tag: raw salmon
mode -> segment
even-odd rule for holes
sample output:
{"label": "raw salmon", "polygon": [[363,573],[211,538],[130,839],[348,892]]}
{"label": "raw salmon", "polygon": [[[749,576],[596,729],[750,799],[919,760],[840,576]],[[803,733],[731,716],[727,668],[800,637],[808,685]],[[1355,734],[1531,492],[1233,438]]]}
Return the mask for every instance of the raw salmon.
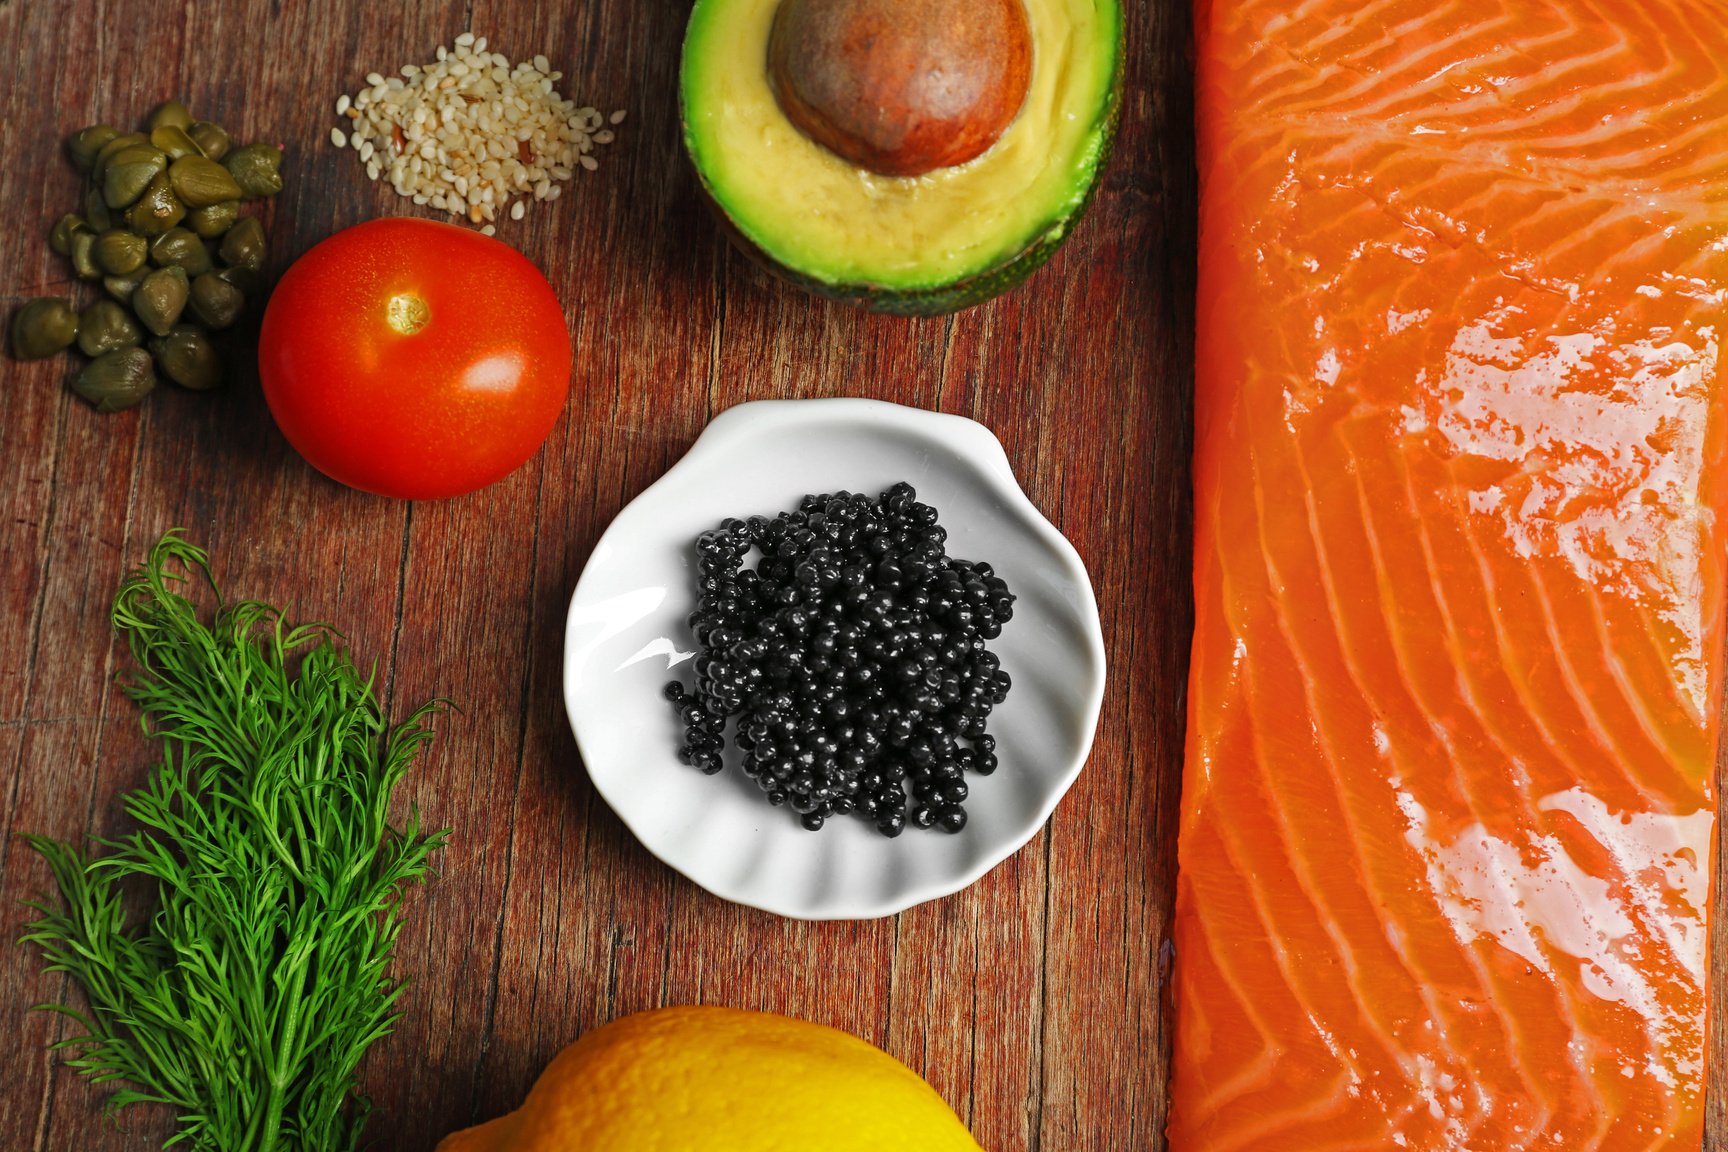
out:
{"label": "raw salmon", "polygon": [[1697,1149],[1702,1141],[1709,899],[1724,612],[1725,415],[1720,351],[1728,267],[1728,10],[1697,0],[1200,0],[1195,14],[1201,197],[1195,498],[1196,606],[1177,893],[1172,1151]]}

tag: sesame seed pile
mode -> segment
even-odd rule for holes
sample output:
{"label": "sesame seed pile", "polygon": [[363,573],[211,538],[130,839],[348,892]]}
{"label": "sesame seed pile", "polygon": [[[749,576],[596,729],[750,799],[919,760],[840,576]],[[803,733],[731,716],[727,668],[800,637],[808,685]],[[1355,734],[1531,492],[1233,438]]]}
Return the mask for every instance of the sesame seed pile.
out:
{"label": "sesame seed pile", "polygon": [[351,123],[331,130],[332,145],[354,149],[371,180],[385,179],[398,194],[466,220],[489,236],[506,210],[512,220],[522,220],[527,196],[540,201],[555,200],[576,169],[596,170],[595,147],[613,142],[612,127],[625,120],[622,109],[606,117],[593,107],[579,107],[556,92],[553,84],[562,78],[542,54],[514,66],[501,54],[487,51],[487,40],[468,32],[457,37],[453,48],[438,47],[434,63],[402,66],[399,76],[367,75],[365,90],[336,100],[336,113]]}

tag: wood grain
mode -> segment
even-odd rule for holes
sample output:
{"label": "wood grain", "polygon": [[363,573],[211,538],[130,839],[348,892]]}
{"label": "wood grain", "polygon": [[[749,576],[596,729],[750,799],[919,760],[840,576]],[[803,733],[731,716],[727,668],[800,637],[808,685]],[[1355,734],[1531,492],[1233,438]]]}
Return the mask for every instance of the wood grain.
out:
{"label": "wood grain", "polygon": [[[0,670],[0,830],[77,838],[122,827],[114,796],[141,779],[151,753],[111,679],[121,664],[105,615],[119,579],[163,529],[179,524],[211,552],[225,588],[341,625],[361,659],[378,659],[392,712],[438,694],[460,703],[407,790],[429,819],[453,828],[439,881],[412,898],[396,971],[412,980],[406,1017],[365,1066],[377,1149],[427,1150],[447,1131],[513,1108],[551,1054],[586,1030],[621,1013],[667,1003],[712,1002],[782,1011],[843,1027],[885,1047],[934,1082],[990,1149],[1121,1149],[1154,1146],[1163,1127],[1165,1022],[1158,1009],[1158,953],[1169,911],[1188,626],[1187,499],[1194,194],[1184,6],[1131,5],[1131,64],[1117,159],[1095,205],[1063,252],[1018,293],[949,319],[895,320],[826,304],[779,285],[727,247],[700,204],[678,140],[674,78],[687,3],[653,0],[564,4],[77,0],[61,5],[0,1],[0,40],[21,47],[0,97],[0,193],[13,226],[0,235],[5,304],[77,289],[43,237],[79,192],[58,138],[88,122],[138,120],[156,101],[176,95],[246,138],[285,143],[287,189],[266,211],[274,273],[330,231],[381,214],[415,212],[328,143],[334,98],[472,28],[514,59],[542,51],[565,72],[564,93],[629,115],[616,141],[557,203],[499,231],[544,269],[567,308],[578,356],[570,408],[538,458],[501,484],[463,500],[409,506],[340,489],[304,465],[273,429],[249,365],[221,395],[160,394],[134,413],[100,417],[62,388],[72,360],[4,365],[0,401],[0,628],[15,655]],[[1113,672],[1093,760],[1043,835],[969,891],[885,921],[815,925],[784,920],[712,898],[647,855],[589,788],[561,710],[561,618],[588,552],[609,520],[683,452],[715,413],[751,398],[870,396],[970,415],[996,430],[1034,502],[1072,539],[1093,571]],[[0,1148],[154,1148],[170,1130],[162,1115],[133,1110],[116,1125],[99,1116],[104,1093],[67,1071],[46,1050],[63,1026],[26,1006],[65,995],[26,949],[0,948],[0,1040],[15,1061],[0,1107]],[[11,834],[0,857],[0,930],[15,937],[47,871]]]}

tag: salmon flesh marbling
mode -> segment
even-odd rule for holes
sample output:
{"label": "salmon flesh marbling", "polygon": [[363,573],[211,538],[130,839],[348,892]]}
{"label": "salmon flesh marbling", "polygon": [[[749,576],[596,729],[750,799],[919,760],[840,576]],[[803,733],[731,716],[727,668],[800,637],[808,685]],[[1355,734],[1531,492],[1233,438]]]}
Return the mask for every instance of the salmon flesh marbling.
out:
{"label": "salmon flesh marbling", "polygon": [[1700,1148],[1705,1087],[1707,948],[1724,610],[1724,383],[1720,358],[1728,258],[1728,6],[1696,0],[1199,0],[1195,32],[1201,197],[1194,520],[1196,604],[1175,924],[1172,1152]]}

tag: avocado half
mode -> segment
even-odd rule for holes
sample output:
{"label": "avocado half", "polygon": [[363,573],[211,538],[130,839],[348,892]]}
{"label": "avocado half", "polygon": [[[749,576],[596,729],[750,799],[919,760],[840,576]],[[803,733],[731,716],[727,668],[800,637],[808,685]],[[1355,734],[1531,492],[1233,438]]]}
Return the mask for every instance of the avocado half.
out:
{"label": "avocado half", "polygon": [[683,46],[680,93],[684,140],[702,187],[734,240],[771,270],[820,295],[895,314],[928,316],[978,304],[1020,283],[1059,247],[1087,205],[1106,163],[1118,119],[1123,58],[1123,18],[1120,0],[1024,0],[1033,46],[1030,86],[1019,113],[993,146],[970,162],[912,177],[883,176],[855,166],[807,137],[787,118],[776,99],[768,78],[768,38],[780,0],[695,0]]}

